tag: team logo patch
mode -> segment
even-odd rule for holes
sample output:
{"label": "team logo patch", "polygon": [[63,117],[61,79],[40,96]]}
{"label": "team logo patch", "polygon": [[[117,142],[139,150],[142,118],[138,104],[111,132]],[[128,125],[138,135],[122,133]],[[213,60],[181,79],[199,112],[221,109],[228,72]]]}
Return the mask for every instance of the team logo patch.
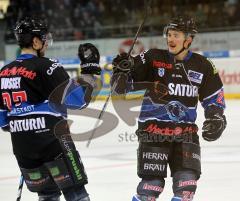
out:
{"label": "team logo patch", "polygon": [[166,106],[165,104],[165,108],[170,119],[174,121],[179,121],[183,119],[186,115],[186,113],[188,110],[188,108],[184,105],[178,101],[173,101],[169,102]]}
{"label": "team logo patch", "polygon": [[159,68],[158,71],[158,75],[161,77],[163,77],[165,73],[165,69],[163,68]]}
{"label": "team logo patch", "polygon": [[196,83],[201,84],[203,78],[203,74],[195,71],[189,70],[188,72],[188,76],[190,80],[191,81]]}

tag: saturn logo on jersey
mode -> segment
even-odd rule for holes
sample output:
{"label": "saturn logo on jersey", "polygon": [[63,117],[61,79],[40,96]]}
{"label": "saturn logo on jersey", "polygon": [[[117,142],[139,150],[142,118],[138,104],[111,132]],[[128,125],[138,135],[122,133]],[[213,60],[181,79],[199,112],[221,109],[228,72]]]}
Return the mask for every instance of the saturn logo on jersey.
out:
{"label": "saturn logo on jersey", "polygon": [[165,73],[165,69],[163,68],[159,68],[158,71],[158,75],[161,77],[163,77]]}
{"label": "saturn logo on jersey", "polygon": [[44,117],[40,117],[38,118],[34,118],[19,120],[12,120],[9,122],[10,130],[11,133],[18,132],[28,131],[35,130],[45,129],[46,127],[45,119]]}
{"label": "saturn logo on jersey", "polygon": [[179,96],[196,97],[198,96],[198,88],[199,87],[190,85],[182,84],[178,84],[170,83],[168,84],[169,94],[172,95]]}

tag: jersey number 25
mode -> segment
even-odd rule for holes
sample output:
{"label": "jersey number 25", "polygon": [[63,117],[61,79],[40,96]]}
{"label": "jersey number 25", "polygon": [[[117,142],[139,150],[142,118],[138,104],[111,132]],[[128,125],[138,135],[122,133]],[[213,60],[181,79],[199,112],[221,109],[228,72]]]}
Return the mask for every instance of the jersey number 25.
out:
{"label": "jersey number 25", "polygon": [[[5,104],[10,111],[12,107],[12,104],[14,104],[16,106],[20,106],[21,104],[21,102],[23,102],[27,101],[27,95],[25,91],[17,91],[15,92],[10,92],[12,93],[7,92],[3,92],[2,95],[3,100],[4,102],[4,106]],[[13,103],[12,102],[13,100]]]}

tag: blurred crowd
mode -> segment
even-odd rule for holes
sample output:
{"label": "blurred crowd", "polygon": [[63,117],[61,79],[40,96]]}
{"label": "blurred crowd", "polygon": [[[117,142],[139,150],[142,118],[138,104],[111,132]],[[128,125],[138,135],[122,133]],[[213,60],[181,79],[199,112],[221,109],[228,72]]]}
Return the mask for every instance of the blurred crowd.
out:
{"label": "blurred crowd", "polygon": [[[55,40],[77,40],[93,38],[119,37],[128,36],[132,36],[135,32],[144,15],[144,4],[145,0],[50,0],[35,0],[31,1],[27,0],[10,0],[10,3],[3,18],[7,23],[5,37],[6,41],[10,42],[14,42],[13,28],[17,20],[27,15],[33,15],[46,18],[51,26],[49,28],[53,31]],[[193,16],[196,20],[200,31],[222,30],[240,26],[240,0],[190,0],[153,0],[152,8],[152,12],[148,19],[143,31],[145,35],[154,35],[161,34],[163,27],[173,15],[186,14]]]}

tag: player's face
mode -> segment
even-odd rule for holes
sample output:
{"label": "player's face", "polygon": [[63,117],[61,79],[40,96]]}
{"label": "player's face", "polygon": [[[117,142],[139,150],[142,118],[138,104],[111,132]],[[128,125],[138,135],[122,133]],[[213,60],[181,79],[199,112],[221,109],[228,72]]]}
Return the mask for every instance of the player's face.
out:
{"label": "player's face", "polygon": [[53,41],[52,38],[52,37],[51,33],[49,33],[44,36],[43,37],[41,41],[42,48],[41,48],[40,52],[40,56],[42,56],[42,58],[45,54],[46,49],[47,51],[48,46],[51,46]]}
{"label": "player's face", "polygon": [[177,54],[183,47],[183,46],[185,39],[185,34],[183,32],[175,30],[170,30],[172,29],[168,30],[167,37],[167,42],[168,48],[170,53],[175,54]]}

